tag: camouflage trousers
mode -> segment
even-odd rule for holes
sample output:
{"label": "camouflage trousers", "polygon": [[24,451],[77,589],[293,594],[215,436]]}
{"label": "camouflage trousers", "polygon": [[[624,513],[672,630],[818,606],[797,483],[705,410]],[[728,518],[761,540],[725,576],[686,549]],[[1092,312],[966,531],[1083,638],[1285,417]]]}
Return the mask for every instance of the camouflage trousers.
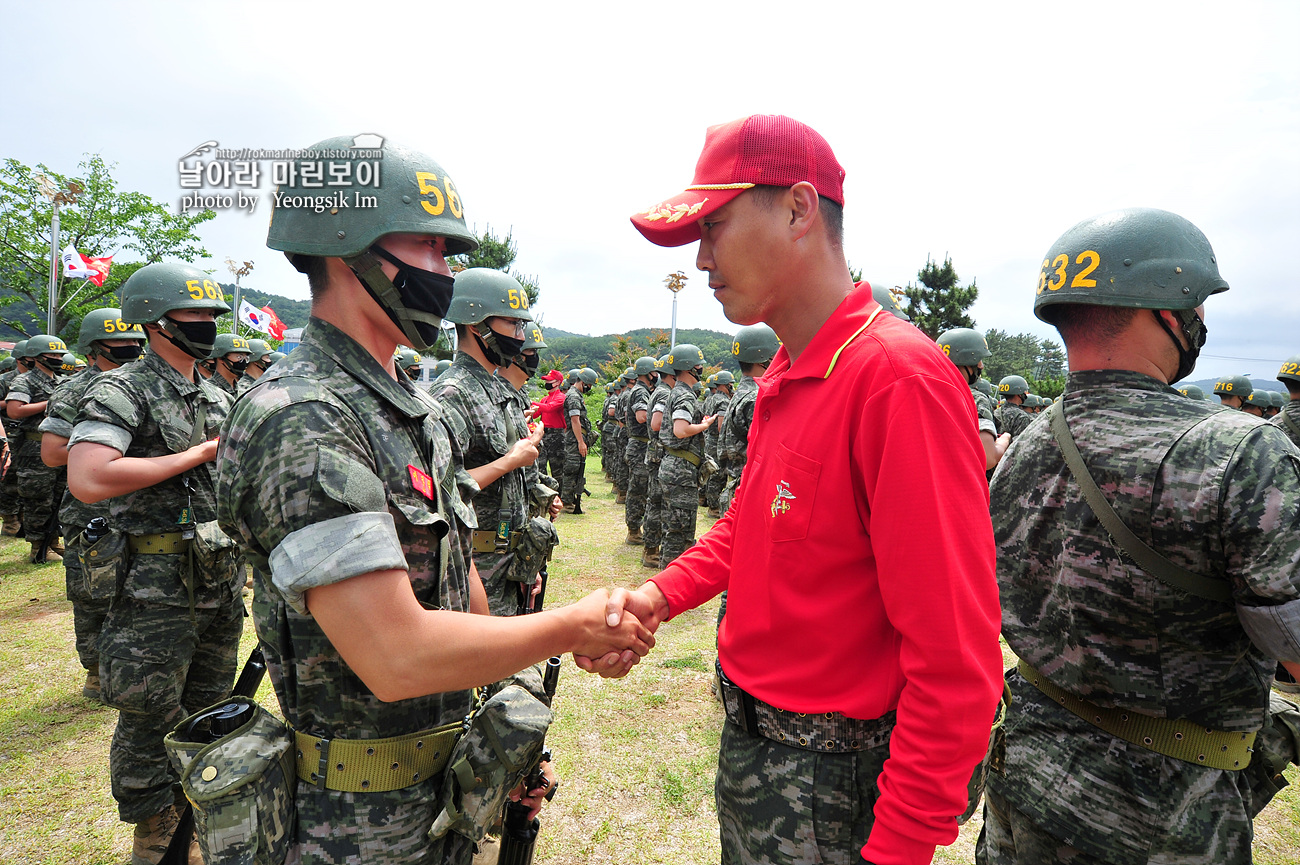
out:
{"label": "camouflage trousers", "polygon": [[860,851],[866,842],[874,820],[873,809],[878,796],[877,780],[889,753],[888,743],[872,749],[845,754],[809,752],[748,734],[731,722],[726,722],[722,733],[715,790],[723,865],[756,865],[760,863],[829,863],[843,865],[863,862]]}
{"label": "camouflage trousers", "polygon": [[508,575],[515,563],[515,554],[512,550],[500,554],[492,552],[473,554],[473,560],[485,589],[491,614],[495,616],[516,616],[521,595],[522,583],[509,579]]}
{"label": "camouflage trousers", "polygon": [[647,443],[630,438],[625,451],[625,462],[628,467],[628,484],[625,488],[627,493],[625,509],[625,520],[629,531],[638,530],[642,527],[645,515],[649,480],[649,468],[645,461]]}
{"label": "camouflage trousers", "polygon": [[[22,519],[24,531],[29,542],[37,540],[45,531],[61,502],[66,488],[65,473],[62,469],[46,466],[40,458],[40,442],[25,441],[16,461],[18,490],[22,501]],[[52,530],[56,535],[59,530],[56,521]]]}
{"label": "camouflage trousers", "polygon": [[602,443],[601,454],[601,466],[604,473],[614,477],[614,456],[612,452],[612,444],[615,439],[615,433],[618,428],[616,423],[612,421],[607,421],[600,426]]}
{"label": "camouflage trousers", "polygon": [[9,444],[10,463],[0,482],[0,515],[7,516],[20,514],[21,506],[18,489],[16,466],[13,457],[18,452],[12,439]]}
{"label": "camouflage trousers", "polygon": [[571,434],[565,434],[565,451],[564,470],[560,477],[560,497],[564,504],[569,505],[575,504],[585,485],[585,458],[580,454],[576,438]]}
{"label": "camouflage trousers", "polygon": [[727,476],[724,471],[719,470],[714,472],[709,478],[705,486],[705,495],[707,506],[716,509],[721,510],[721,494],[726,484]]}
{"label": "camouflage trousers", "polygon": [[977,865],[1083,865],[1104,865],[1104,860],[1089,856],[1042,831],[1025,815],[999,795],[986,789],[983,809],[984,821],[977,843],[976,852]]}
{"label": "camouflage trousers", "polygon": [[660,462],[647,462],[647,474],[648,482],[647,486],[646,507],[643,525],[643,537],[645,547],[649,549],[657,549],[661,546],[662,538],[662,526],[663,494],[659,476]]}
{"label": "camouflage trousers", "polygon": [[557,428],[546,428],[543,437],[540,457],[536,465],[540,472],[558,478],[562,477],[564,462],[564,430]]}
{"label": "camouflage trousers", "polygon": [[81,533],[85,527],[66,525],[62,527],[65,544],[64,560],[66,597],[72,603],[75,645],[81,665],[88,670],[99,665],[98,641],[103,624],[112,604],[111,598],[96,599],[91,597],[88,591],[80,563]]}
{"label": "camouflage trousers", "polygon": [[238,643],[243,629],[244,609],[238,594],[232,592],[229,582],[207,590],[216,581],[203,583],[192,617],[188,606],[157,603],[145,599],[155,587],[180,584],[180,555],[137,555],[132,559],[123,594],[114,603],[100,632],[99,655],[102,700],[120,711],[109,754],[112,790],[122,821],[135,824],[159,812],[173,802],[178,776],[164,749],[163,738],[182,718],[229,696],[236,673]]}
{"label": "camouflage trousers", "polygon": [[698,468],[686,460],[671,454],[665,454],[662,459],[659,474],[663,497],[662,538],[660,560],[660,568],[665,567],[694,543],[699,501]]}
{"label": "camouflage trousers", "polygon": [[724,472],[717,472],[714,476],[722,475],[724,479],[723,485],[719,493],[717,500],[717,506],[722,515],[725,515],[730,508],[736,490],[740,482],[739,478],[731,478]]}
{"label": "camouflage trousers", "polygon": [[299,779],[295,803],[297,809],[296,836],[285,865],[351,865],[356,862],[377,865],[470,865],[475,846],[465,837],[453,832],[434,842],[428,841],[427,834],[442,806],[439,798],[444,777],[441,773],[418,785],[385,793],[351,793],[318,789]]}
{"label": "camouflage trousers", "polygon": [[613,433],[610,437],[604,440],[603,452],[608,451],[610,456],[611,475],[614,479],[614,485],[619,489],[626,491],[628,487],[629,477],[629,467],[627,462],[625,449],[627,440],[622,428],[615,426]]}

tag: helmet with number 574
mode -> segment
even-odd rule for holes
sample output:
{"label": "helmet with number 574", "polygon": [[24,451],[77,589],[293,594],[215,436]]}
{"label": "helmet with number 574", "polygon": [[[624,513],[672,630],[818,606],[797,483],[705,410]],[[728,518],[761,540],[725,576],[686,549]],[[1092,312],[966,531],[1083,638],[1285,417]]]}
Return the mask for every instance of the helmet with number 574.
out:
{"label": "helmet with number 574", "polygon": [[1216,256],[1204,234],[1187,219],[1166,211],[1147,208],[1131,208],[1102,214],[1078,223],[1058,238],[1042,260],[1034,306],[1035,316],[1052,324],[1052,306],[1063,304],[1080,304],[1164,310],[1193,310],[1210,296],[1227,290],[1229,286],[1219,273]]}

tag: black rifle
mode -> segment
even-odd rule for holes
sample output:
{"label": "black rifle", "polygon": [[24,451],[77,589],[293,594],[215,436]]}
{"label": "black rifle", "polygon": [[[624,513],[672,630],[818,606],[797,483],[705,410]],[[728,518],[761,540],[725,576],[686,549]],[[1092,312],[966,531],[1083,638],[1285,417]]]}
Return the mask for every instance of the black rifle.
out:
{"label": "black rifle", "polygon": [[[540,821],[536,818],[528,819],[529,808],[520,802],[506,801],[504,820],[497,865],[532,865],[536,839],[540,830]],[[543,750],[536,765],[523,781],[524,794],[547,783],[541,768],[541,762],[549,762],[551,756],[549,750]],[[560,663],[560,657],[553,657],[548,660],[543,680],[543,688],[549,699],[553,697],[557,686]],[[545,793],[546,800],[551,802],[559,786],[558,782]]]}
{"label": "black rifle", "polygon": [[32,563],[43,564],[53,540],[60,535],[61,529],[58,516],[63,497],[63,492],[66,486],[66,469],[58,471],[53,491],[50,516],[42,529],[41,537],[36,541],[32,555]]}
{"label": "black rifle", "polygon": [[541,588],[534,599],[529,592],[531,587],[527,584],[521,584],[525,593],[517,605],[516,615],[523,615],[542,610],[548,579],[548,566],[544,562],[539,572],[541,580]]}
{"label": "black rifle", "polygon": [[[194,737],[200,734],[197,729],[202,723],[207,723],[210,731],[205,741],[212,742],[236,730],[248,721],[255,710],[256,705],[252,700],[264,677],[267,667],[266,660],[259,646],[254,648],[238,678],[231,695],[231,700],[195,716],[187,726],[187,741],[197,741]],[[194,830],[193,806],[188,801],[180,816],[178,824],[159,865],[187,865],[189,858],[189,850]]]}

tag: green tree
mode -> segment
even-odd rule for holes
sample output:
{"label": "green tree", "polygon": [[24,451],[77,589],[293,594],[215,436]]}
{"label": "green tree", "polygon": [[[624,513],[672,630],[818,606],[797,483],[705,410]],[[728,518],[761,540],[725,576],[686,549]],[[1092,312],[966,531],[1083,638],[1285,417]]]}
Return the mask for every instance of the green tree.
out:
{"label": "green tree", "polygon": [[1014,374],[1024,377],[1030,385],[1032,392],[1041,396],[1055,397],[1063,391],[1065,376],[1065,354],[1060,344],[1050,339],[1040,339],[1033,334],[1024,332],[1012,335],[993,327],[984,335],[992,356],[985,360],[985,374],[995,385],[1005,376]]}
{"label": "green tree", "polygon": [[83,254],[98,257],[112,255],[115,261],[103,287],[60,276],[56,284],[56,335],[73,342],[83,316],[90,310],[114,304],[120,285],[139,267],[164,260],[192,261],[208,255],[194,229],[216,215],[211,210],[193,214],[173,214],[167,206],[143,194],[119,189],[109,166],[99,155],[89,154],[80,162],[77,176],[58,173],[41,163],[32,168],[10,157],[0,167],[0,326],[26,336],[46,332],[53,205],[41,191],[40,175],[44,175],[55,188],[72,192],[73,200],[60,206],[59,250],[72,246]]}
{"label": "green tree", "polygon": [[481,235],[476,235],[479,242],[478,248],[472,252],[454,256],[452,260],[455,270],[482,267],[496,269],[508,273],[520,282],[528,296],[530,307],[536,305],[541,290],[537,276],[510,272],[517,255],[517,246],[512,236],[512,228],[502,239],[495,236],[489,224]]}
{"label": "green tree", "polygon": [[977,298],[979,293],[974,279],[968,286],[962,287],[950,257],[946,256],[942,266],[927,258],[926,264],[918,273],[919,284],[909,283],[904,292],[907,302],[904,311],[910,316],[912,323],[933,339],[949,329],[960,327],[974,328],[975,324],[967,311]]}

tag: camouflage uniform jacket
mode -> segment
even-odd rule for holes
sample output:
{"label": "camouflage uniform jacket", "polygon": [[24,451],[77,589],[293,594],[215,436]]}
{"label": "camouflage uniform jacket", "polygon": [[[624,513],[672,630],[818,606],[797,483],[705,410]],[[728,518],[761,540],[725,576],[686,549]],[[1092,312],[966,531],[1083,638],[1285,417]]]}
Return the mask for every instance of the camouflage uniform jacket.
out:
{"label": "camouflage uniform jacket", "polygon": [[575,439],[572,427],[572,419],[575,415],[580,418],[580,427],[584,434],[584,440],[589,446],[591,442],[591,428],[583,395],[576,383],[567,391],[563,405],[563,415],[565,422],[565,441]]}
{"label": "camouflage uniform jacket", "polygon": [[[393,702],[381,702],[346,664],[305,607],[305,591],[385,568],[406,570],[416,599],[425,607],[468,612],[468,534],[476,522],[464,499],[476,485],[459,467],[458,447],[443,425],[439,410],[405,377],[395,380],[357,343],[330,324],[313,317],[298,348],[238,401],[222,431],[218,507],[221,526],[241,543],[250,561],[269,575],[267,597],[253,606],[256,627],[284,718],[298,730],[330,738],[382,738],[420,731],[463,718],[470,706],[471,692],[456,691]],[[378,809],[436,797],[436,788],[425,785],[363,796]],[[359,799],[364,795],[329,792],[330,796]]]}
{"label": "camouflage uniform jacket", "polygon": [[[650,388],[643,382],[638,380],[629,392],[626,409],[625,424],[625,430],[629,438],[634,436],[649,440],[649,430],[648,426],[649,414]],[[647,418],[644,422],[637,421],[636,414],[639,410],[646,412]]]}
{"label": "camouflage uniform jacket", "polygon": [[[506,454],[516,441],[528,433],[521,413],[507,421],[507,415],[515,401],[511,394],[516,391],[509,383],[484,369],[478,361],[464,352],[458,352],[451,366],[440,378],[430,393],[462,455],[465,469],[476,468],[490,463]],[[511,531],[521,528],[525,519],[526,505],[526,480],[524,471],[516,469],[507,473],[477,493],[472,501],[478,525],[482,530],[496,530],[504,491],[506,505],[511,511]]]}
{"label": "camouflage uniform jacket", "polygon": [[660,437],[660,433],[653,430],[651,426],[654,412],[658,409],[666,415],[667,401],[672,389],[660,381],[651,393],[648,403],[646,430],[650,440],[647,450],[646,461],[649,466],[656,467],[661,461],[663,453],[663,447]]}
{"label": "camouflage uniform jacket", "polygon": [[[1279,431],[1248,415],[1189,400],[1158,381],[1127,370],[1070,373],[1063,402],[1069,426],[1091,474],[1122,520],[1146,543],[1180,567],[1229,582],[1235,606],[1193,597],[1147,575],[1118,551],[1071,477],[1048,423],[1035,424],[1014,442],[992,478],[991,503],[1005,639],[1018,656],[1060,688],[1094,703],[1164,718],[1180,718],[1223,731],[1257,731],[1265,721],[1274,662],[1252,643],[1242,625],[1255,607],[1291,613],[1292,643],[1300,642],[1295,613],[1300,596],[1300,537],[1292,530],[1300,513],[1300,454]],[[988,784],[1056,838],[1112,863],[1147,862],[1146,847],[1201,797],[1240,808],[1241,774],[1187,764],[1111,737],[1053,702],[1018,676],[1011,677],[1015,700],[1008,715],[1005,777],[991,776]],[[1223,805],[1221,821],[1206,819],[1206,849],[1223,849],[1222,826],[1241,826]]]}
{"label": "camouflage uniform jacket", "polygon": [[243,378],[237,378],[234,383],[228,382],[220,372],[216,371],[206,380],[212,385],[224,391],[230,395],[232,399],[242,393],[247,387],[241,387],[243,382]]}
{"label": "camouflage uniform jacket", "polygon": [[751,377],[742,377],[736,386],[735,392],[725,411],[719,436],[718,449],[718,462],[730,480],[737,480],[741,477],[747,458],[748,436],[753,419],[754,408],[758,392],[758,381]]}
{"label": "camouflage uniform jacket", "polygon": [[1008,402],[996,410],[995,417],[996,424],[1002,431],[1010,433],[1014,439],[1020,435],[1033,421],[1033,417],[1016,404]]}
{"label": "camouflage uniform jacket", "polygon": [[[29,404],[46,401],[60,383],[58,378],[41,370],[35,369],[14,378],[5,397],[5,401],[14,400]],[[39,413],[25,418],[15,418],[8,421],[6,428],[11,437],[17,434],[23,434],[36,431],[43,418],[43,414]]]}
{"label": "camouflage uniform jacket", "polygon": [[[539,465],[542,461],[540,455],[537,461],[523,469],[526,489],[530,499],[528,516],[542,516],[552,497],[557,495],[558,480],[542,474]],[[512,422],[521,437],[529,436],[530,430],[525,414],[532,408],[532,403],[525,391],[516,389],[503,379],[501,384],[512,395],[509,407]],[[542,424],[539,418],[535,423]]]}
{"label": "camouflage uniform jacket", "polygon": [[[704,415],[723,416],[734,397],[720,390],[705,402]],[[716,421],[705,432],[705,442],[706,452],[716,459],[719,454],[719,442],[721,434],[720,428],[721,424]]]}
{"label": "camouflage uniform jacket", "polygon": [[992,400],[988,396],[972,386],[971,391],[974,400],[979,421],[979,429],[981,433],[988,432],[996,436],[1000,434],[1000,427],[997,421]]}
{"label": "camouflage uniform jacket", "polygon": [[[39,426],[39,432],[48,433],[67,439],[71,438],[76,417],[85,394],[89,387],[102,372],[96,365],[90,365],[85,372],[58,386],[50,398],[46,416]],[[109,513],[107,500],[92,505],[84,503],[72,496],[71,492],[65,490],[59,513],[60,524],[67,527],[74,526],[85,527],[92,518],[99,516],[108,517]]]}
{"label": "camouflage uniform jacket", "polygon": [[1300,400],[1291,399],[1286,405],[1270,422],[1284,430],[1293,443],[1300,447]]}
{"label": "camouflage uniform jacket", "polygon": [[697,433],[686,438],[677,438],[673,431],[675,420],[681,419],[693,424],[700,422],[703,416],[703,412],[693,390],[688,386],[679,382],[672,390],[667,401],[659,434],[659,439],[664,448],[693,453],[703,461],[704,451],[703,433]]}

